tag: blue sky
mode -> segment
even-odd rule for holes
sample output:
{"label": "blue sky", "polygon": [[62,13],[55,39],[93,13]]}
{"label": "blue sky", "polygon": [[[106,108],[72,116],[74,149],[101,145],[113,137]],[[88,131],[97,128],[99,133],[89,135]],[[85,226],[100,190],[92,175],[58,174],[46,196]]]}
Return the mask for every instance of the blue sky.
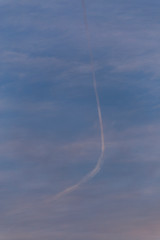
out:
{"label": "blue sky", "polygon": [[160,206],[160,193],[159,188],[160,176],[159,149],[160,133],[160,107],[159,94],[160,86],[159,82],[160,74],[160,23],[159,12],[160,4],[158,0],[113,0],[86,0],[87,15],[90,33],[97,79],[97,85],[100,101],[104,126],[105,144],[106,149],[102,169],[93,179],[81,186],[75,191],[55,201],[47,201],[71,185],[76,183],[95,166],[100,153],[100,133],[95,96],[92,84],[92,78],[87,41],[83,19],[83,13],[81,1],[49,0],[0,0],[0,110],[1,114],[0,123],[0,189],[1,193],[0,216],[0,238],[6,240],[63,240],[98,240],[159,240]]}

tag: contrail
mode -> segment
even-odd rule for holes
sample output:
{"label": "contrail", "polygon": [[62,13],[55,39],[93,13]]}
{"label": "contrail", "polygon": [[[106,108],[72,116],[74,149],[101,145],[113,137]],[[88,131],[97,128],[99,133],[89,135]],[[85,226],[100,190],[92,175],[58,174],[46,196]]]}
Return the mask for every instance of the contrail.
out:
{"label": "contrail", "polygon": [[94,177],[100,170],[103,162],[104,150],[105,150],[104,139],[103,123],[102,118],[101,110],[98,92],[97,90],[96,77],[94,66],[93,56],[92,51],[91,45],[90,36],[87,19],[86,9],[85,4],[85,0],[81,0],[82,4],[84,20],[85,27],[88,41],[88,46],[90,58],[91,70],[92,74],[93,84],[96,100],[98,115],[100,128],[101,140],[101,152],[96,164],[96,166],[77,183],[65,189],[59,193],[49,199],[50,200],[56,200],[65,195],[75,190],[82,184],[86,182],[90,179]]}

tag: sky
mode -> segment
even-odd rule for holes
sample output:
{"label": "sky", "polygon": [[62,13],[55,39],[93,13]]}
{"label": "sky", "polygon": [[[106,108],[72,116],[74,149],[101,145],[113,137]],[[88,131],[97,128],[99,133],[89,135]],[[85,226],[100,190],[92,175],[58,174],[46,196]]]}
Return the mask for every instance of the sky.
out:
{"label": "sky", "polygon": [[82,5],[80,0],[0,0],[0,150],[0,239],[7,240],[103,240],[159,240],[160,232],[160,191],[159,187],[160,179],[160,164],[159,160],[160,152],[160,104],[159,97],[160,85],[159,81],[160,75],[160,19],[159,14],[160,4],[159,0],[85,0],[88,23],[96,73],[97,85],[104,127],[105,149],[103,164],[99,173],[74,191],[55,200],[54,196],[62,191],[78,182],[95,167],[101,151],[101,140],[96,101],[93,87],[88,45],[84,22]]}

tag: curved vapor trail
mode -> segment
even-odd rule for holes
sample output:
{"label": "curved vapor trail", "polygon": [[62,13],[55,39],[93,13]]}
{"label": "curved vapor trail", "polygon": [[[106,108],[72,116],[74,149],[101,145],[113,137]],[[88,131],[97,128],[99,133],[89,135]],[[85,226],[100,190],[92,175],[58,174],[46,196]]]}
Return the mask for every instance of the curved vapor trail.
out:
{"label": "curved vapor trail", "polygon": [[92,51],[90,37],[87,19],[86,9],[85,4],[85,0],[81,0],[82,4],[84,20],[85,27],[88,41],[88,45],[90,58],[91,70],[92,74],[93,84],[96,100],[98,115],[100,128],[101,138],[101,152],[96,164],[96,166],[77,183],[65,189],[59,193],[54,196],[51,200],[55,200],[75,190],[82,184],[86,182],[90,179],[94,177],[100,170],[103,162],[104,150],[105,150],[104,141],[103,123],[102,118],[101,109],[99,99],[98,90],[97,92],[96,76],[94,66],[93,56]]}

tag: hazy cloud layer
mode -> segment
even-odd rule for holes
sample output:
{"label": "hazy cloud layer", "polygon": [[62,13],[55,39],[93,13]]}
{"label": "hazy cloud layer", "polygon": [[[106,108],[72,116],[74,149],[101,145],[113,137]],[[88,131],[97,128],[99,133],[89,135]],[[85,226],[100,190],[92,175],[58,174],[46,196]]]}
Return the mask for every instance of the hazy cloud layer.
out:
{"label": "hazy cloud layer", "polygon": [[141,0],[137,1],[123,0],[108,1],[102,0],[97,1],[86,0],[87,14],[93,50],[98,89],[102,111],[106,149],[103,168],[97,176],[82,186],[76,191],[56,201],[48,202],[55,194],[76,183],[86,174],[94,168],[100,152],[100,132],[95,98],[92,83],[91,69],[89,61],[89,55],[83,20],[81,1],[49,0],[44,1],[40,0],[0,0],[0,30],[1,34],[0,43],[0,116],[0,191],[1,195],[0,214],[0,237],[5,240],[60,240],[64,239],[69,240],[104,240],[108,239],[115,240],[158,240],[160,217],[160,193],[159,189],[160,171],[159,158],[160,126],[159,78],[160,74],[159,61],[160,53],[159,49],[160,36],[159,29],[160,25],[159,12],[160,3],[156,0],[152,1]]}

